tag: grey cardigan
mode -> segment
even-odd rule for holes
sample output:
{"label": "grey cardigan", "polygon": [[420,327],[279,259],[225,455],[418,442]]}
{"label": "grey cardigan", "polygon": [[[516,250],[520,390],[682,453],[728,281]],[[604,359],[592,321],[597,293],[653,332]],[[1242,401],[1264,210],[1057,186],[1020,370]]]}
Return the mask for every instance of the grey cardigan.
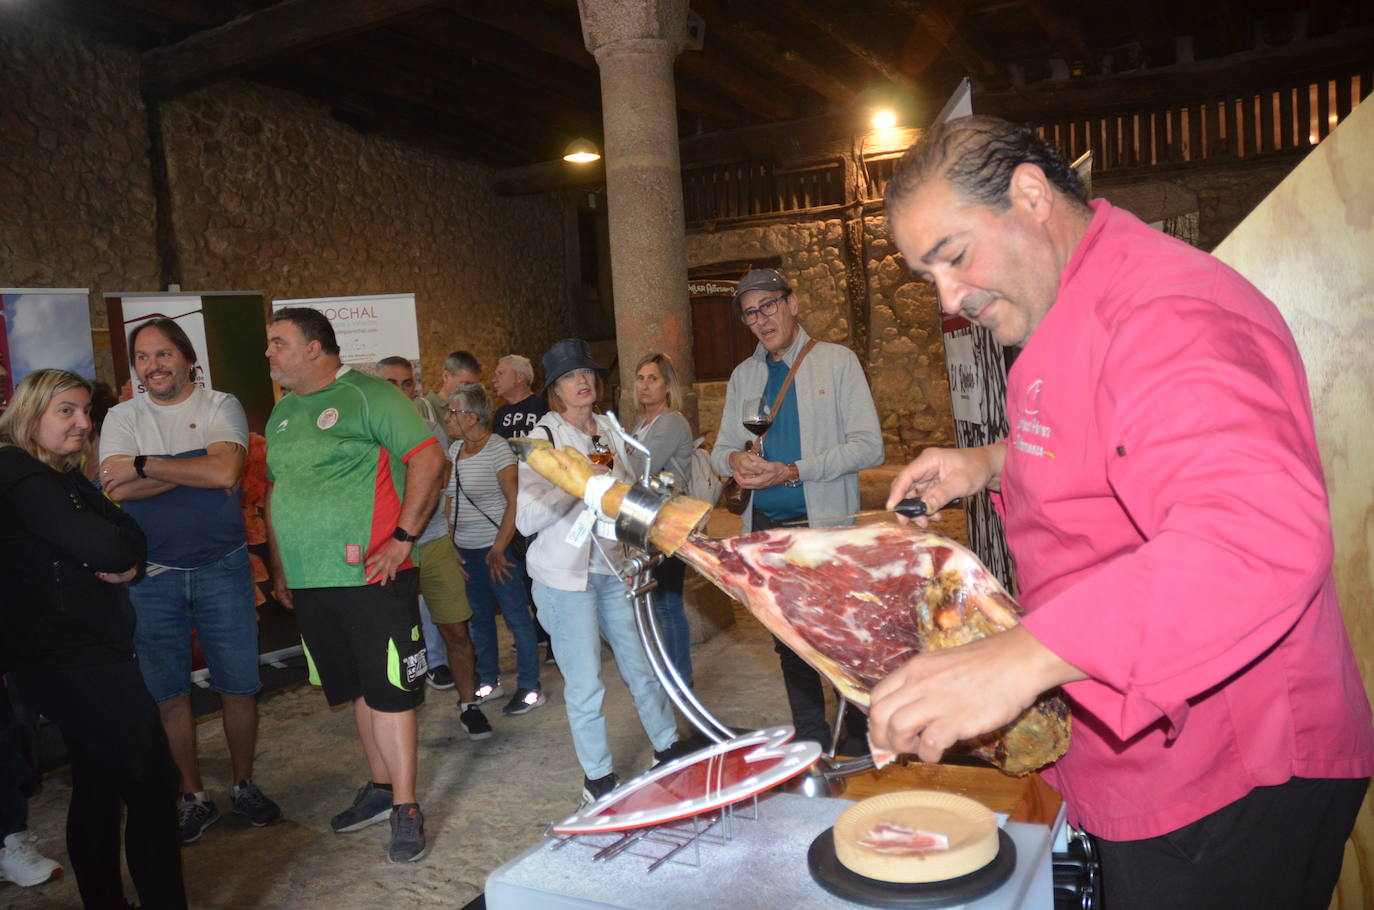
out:
{"label": "grey cardigan", "polygon": [[[797,464],[809,517],[825,520],[859,511],[859,471],[884,462],[882,435],[872,395],[855,353],[841,345],[819,341],[799,367],[794,382],[803,455]],[[743,400],[761,395],[767,380],[766,351],[760,343],[751,357],[735,367],[729,380],[721,423],[711,455],[712,466],[724,477],[732,474],[728,457],[754,437],[742,425]],[[799,326],[797,339],[782,359],[790,365],[810,336]],[[752,508],[744,513],[744,532],[751,530]]]}

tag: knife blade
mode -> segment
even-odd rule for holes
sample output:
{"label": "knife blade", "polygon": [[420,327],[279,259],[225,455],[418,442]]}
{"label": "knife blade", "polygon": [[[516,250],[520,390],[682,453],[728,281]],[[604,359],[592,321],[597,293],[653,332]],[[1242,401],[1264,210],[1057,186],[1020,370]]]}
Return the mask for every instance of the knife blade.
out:
{"label": "knife blade", "polygon": [[[854,520],[879,515],[889,515],[893,513],[909,518],[914,518],[926,515],[929,511],[927,504],[918,497],[902,499],[891,509],[866,510],[843,516],[833,516],[792,520],[778,523],[778,527],[784,527],[820,524],[822,526],[832,525],[836,522]],[[956,497],[940,508],[962,507],[962,498]]]}

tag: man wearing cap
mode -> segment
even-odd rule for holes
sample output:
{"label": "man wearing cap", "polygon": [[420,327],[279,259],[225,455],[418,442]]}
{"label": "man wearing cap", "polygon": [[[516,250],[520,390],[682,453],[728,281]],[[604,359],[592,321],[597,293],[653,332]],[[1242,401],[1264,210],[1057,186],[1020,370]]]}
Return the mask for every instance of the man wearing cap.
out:
{"label": "man wearing cap", "polygon": [[[856,355],[845,346],[812,340],[798,319],[799,299],[776,269],[754,269],[740,279],[733,301],[734,310],[760,341],[753,355],[735,368],[729,381],[721,424],[711,456],[713,467],[752,492],[751,504],[743,514],[745,532],[768,529],[785,522],[803,522],[812,517],[826,524],[849,524],[859,508],[859,471],[882,463],[884,453],[875,403]],[[828,744],[829,734],[820,676],[784,645],[775,639],[797,736]],[[764,437],[761,453],[745,448],[754,438],[743,422],[759,415],[744,413],[745,401],[760,399],[771,408],[799,356],[800,363]],[[851,717],[850,735],[857,734],[858,718]]]}

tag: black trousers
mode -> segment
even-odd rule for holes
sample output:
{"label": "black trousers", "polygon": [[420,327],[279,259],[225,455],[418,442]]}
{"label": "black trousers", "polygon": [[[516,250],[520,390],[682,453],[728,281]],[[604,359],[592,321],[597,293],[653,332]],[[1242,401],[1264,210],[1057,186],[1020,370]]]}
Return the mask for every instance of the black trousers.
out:
{"label": "black trousers", "polygon": [[[779,658],[783,679],[797,739],[810,739],[822,744],[823,749],[829,749],[831,740],[831,720],[827,715],[823,680],[820,674],[781,641],[774,636],[774,649]],[[852,705],[847,705],[845,715],[845,732],[840,751],[851,753],[867,752],[867,716]],[[755,508],[752,512],[752,531],[762,531],[778,527],[779,523]]]}
{"label": "black trousers", "polygon": [[8,691],[0,684],[0,842],[11,834],[27,830],[27,807],[28,795],[34,784],[33,770],[19,748],[19,730],[11,712]]}
{"label": "black trousers", "polygon": [[1281,785],[1256,788],[1244,797],[1191,824],[1159,837],[1122,842],[1093,837],[1102,864],[1104,910],[1253,910],[1327,910],[1341,868],[1344,847],[1368,787],[1369,779],[1305,779],[1296,777]]}
{"label": "black trousers", "polygon": [[187,907],[182,874],[180,837],[176,809],[178,778],[158,712],[134,661],[108,665],[56,670],[18,670],[10,674],[20,697],[30,709],[50,718],[61,730],[70,762],[73,789],[66,827],[67,847],[84,907],[88,910],[127,910],[120,872],[121,813],[125,813],[124,848],[130,873],[143,910],[183,910]]}

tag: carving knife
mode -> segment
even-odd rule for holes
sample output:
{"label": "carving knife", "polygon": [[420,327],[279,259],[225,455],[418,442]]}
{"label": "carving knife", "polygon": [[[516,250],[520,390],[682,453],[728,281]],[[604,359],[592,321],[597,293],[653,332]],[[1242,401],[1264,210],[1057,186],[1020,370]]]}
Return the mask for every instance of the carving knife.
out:
{"label": "carving knife", "polygon": [[[927,505],[922,499],[914,497],[901,500],[890,510],[883,509],[862,511],[843,516],[835,516],[792,520],[779,523],[780,527],[811,525],[828,526],[841,521],[857,520],[862,518],[893,513],[910,518],[915,518],[926,514],[929,510]],[[940,508],[962,507],[962,499],[957,497]]]}

